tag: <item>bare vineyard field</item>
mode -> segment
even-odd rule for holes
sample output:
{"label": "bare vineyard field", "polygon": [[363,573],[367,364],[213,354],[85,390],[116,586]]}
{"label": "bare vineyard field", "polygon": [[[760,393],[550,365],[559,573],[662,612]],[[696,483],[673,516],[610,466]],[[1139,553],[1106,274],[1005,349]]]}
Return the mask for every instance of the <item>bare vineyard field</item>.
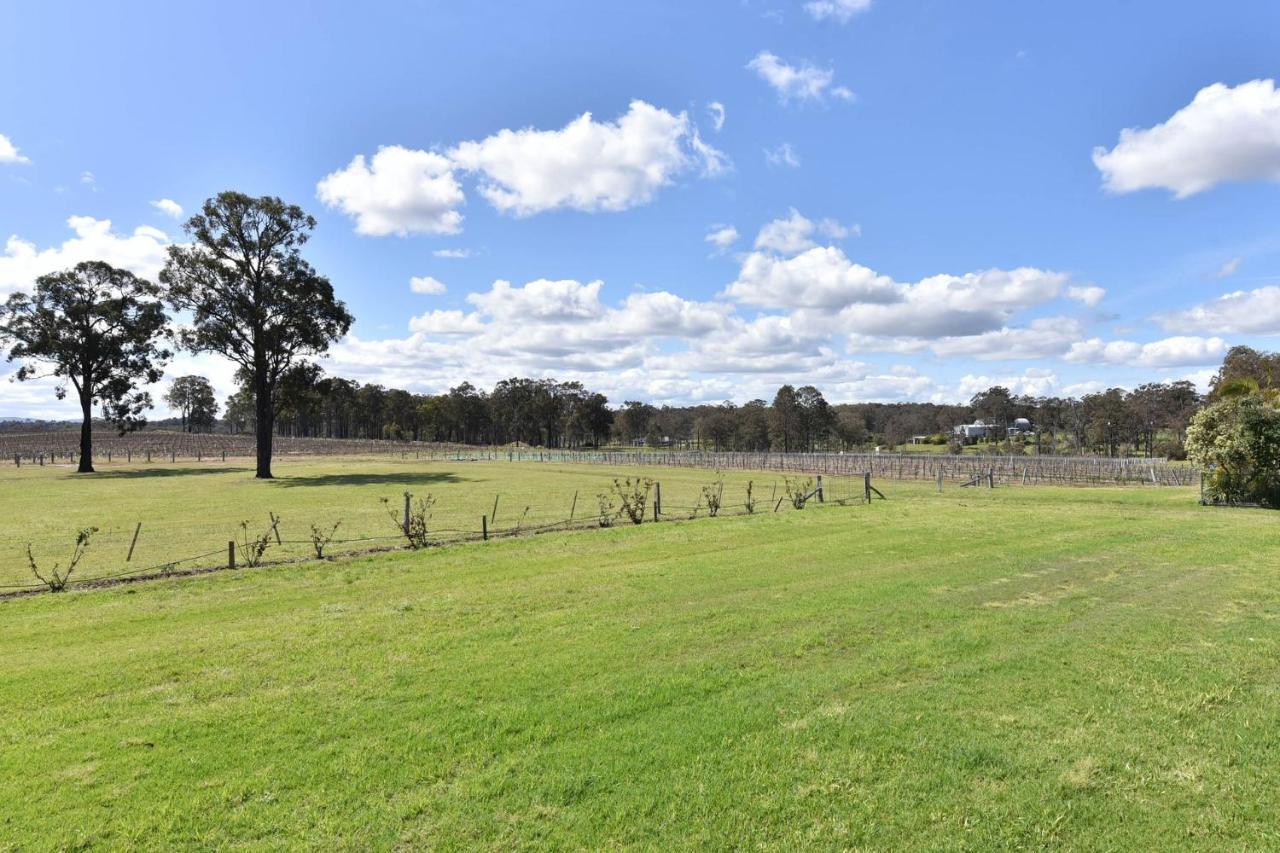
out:
{"label": "bare vineyard field", "polygon": [[[877,479],[967,482],[990,475],[999,485],[1122,485],[1189,486],[1199,483],[1199,471],[1192,465],[1162,459],[1009,455],[964,455],[905,453],[764,453],[644,450],[579,450],[471,447],[420,442],[276,437],[276,453],[282,456],[379,456],[426,461],[523,461],[602,464],[613,466],[671,467],[852,476],[870,474]],[[252,435],[198,434],[155,431],[118,436],[109,433],[95,438],[95,463],[143,463],[222,460],[253,457],[255,449]],[[38,464],[73,461],[78,448],[78,434],[72,431],[0,435],[0,464]]]}
{"label": "bare vineyard field", "polygon": [[[256,452],[254,435],[205,434],[170,431],[143,431],[120,436],[107,430],[98,430],[94,436],[95,463],[129,462],[194,461],[252,457]],[[71,461],[79,452],[79,434],[71,429],[45,432],[0,434],[0,461],[10,464],[39,464],[46,462]],[[275,437],[275,453],[283,455],[338,456],[397,453],[409,449],[433,449],[438,451],[448,445],[380,440]]]}
{"label": "bare vineyard field", "polygon": [[1186,486],[1199,484],[1199,471],[1191,465],[1160,459],[1040,456],[1009,456],[846,453],[758,453],[679,451],[572,451],[519,449],[502,451],[501,457],[513,461],[571,462],[658,467],[685,467],[726,470],[748,470],[848,476],[869,474],[875,479],[936,481],[940,474],[943,482],[968,482],[991,475],[997,485],[1131,485]]}

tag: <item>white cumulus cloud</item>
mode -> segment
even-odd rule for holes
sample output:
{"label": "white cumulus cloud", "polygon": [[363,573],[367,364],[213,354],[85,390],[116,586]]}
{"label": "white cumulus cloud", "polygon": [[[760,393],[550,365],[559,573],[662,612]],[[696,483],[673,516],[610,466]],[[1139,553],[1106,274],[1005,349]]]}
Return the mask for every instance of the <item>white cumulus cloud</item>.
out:
{"label": "white cumulus cloud", "polygon": [[841,100],[852,100],[854,95],[847,87],[834,85],[834,69],[816,67],[806,61],[797,66],[789,64],[770,51],[765,50],[760,52],[748,62],[746,67],[753,71],[773,89],[783,103],[794,101],[822,101],[829,97]]}
{"label": "white cumulus cloud", "polygon": [[1146,129],[1134,128],[1122,130],[1118,144],[1113,149],[1095,148],[1092,160],[1103,175],[1105,189],[1119,194],[1150,188],[1165,188],[1181,199],[1228,181],[1280,180],[1280,96],[1273,79],[1252,81],[1233,87],[1218,82],[1200,90],[1189,104],[1162,123]]}
{"label": "white cumulus cloud", "polygon": [[151,206],[164,214],[173,218],[178,219],[182,217],[184,212],[182,207],[176,202],[171,199],[165,198],[150,202]]}
{"label": "white cumulus cloud", "polygon": [[415,276],[410,278],[410,288],[412,292],[424,295],[442,295],[448,290],[445,284],[431,276]]}
{"label": "white cumulus cloud", "polygon": [[1072,286],[1067,288],[1066,293],[1067,298],[1081,303],[1089,307],[1096,307],[1106,295],[1106,290],[1101,287],[1093,285],[1085,285],[1081,286]]}
{"label": "white cumulus cloud", "polygon": [[739,231],[732,225],[713,225],[704,238],[705,241],[712,244],[718,249],[722,251],[726,250],[739,239]]}
{"label": "white cumulus cloud", "polygon": [[1280,286],[1271,285],[1251,290],[1238,290],[1184,310],[1158,314],[1155,319],[1168,330],[1187,333],[1250,334],[1280,334]]}
{"label": "white cumulus cloud", "polygon": [[719,174],[728,168],[727,157],[699,137],[686,112],[675,114],[636,99],[616,122],[597,121],[587,112],[557,130],[505,129],[482,140],[462,142],[448,152],[456,166],[481,175],[480,193],[500,211],[521,217],[564,207],[584,211],[619,211],[649,202],[661,188],[672,184],[678,175],[698,166],[705,175]]}
{"label": "white cumulus cloud", "polygon": [[1205,365],[1220,362],[1227,350],[1227,343],[1219,337],[1175,336],[1147,343],[1119,340],[1108,342],[1098,338],[1079,341],[1072,345],[1065,357],[1066,361],[1096,364],[1121,365],[1148,368],[1162,368]]}
{"label": "white cumulus cloud", "polygon": [[31,161],[20,153],[18,149],[6,135],[0,133],[0,164],[29,164]]}
{"label": "white cumulus cloud", "polygon": [[859,225],[845,225],[831,218],[825,218],[816,222],[807,218],[793,207],[787,217],[773,220],[763,226],[756,237],[755,248],[779,253],[785,255],[794,255],[817,246],[814,236],[819,235],[832,240],[841,240],[851,235],[860,235]]}
{"label": "white cumulus cloud", "polygon": [[66,220],[74,235],[59,245],[40,249],[33,243],[15,235],[9,237],[0,258],[0,295],[30,288],[38,276],[68,268],[87,260],[101,260],[154,281],[166,261],[166,250],[170,242],[168,235],[156,228],[145,226],[136,227],[132,233],[123,234],[113,231],[111,221],[87,216],[73,216]]}
{"label": "white cumulus cloud", "polygon": [[395,145],[381,147],[369,160],[357,154],[347,166],[326,176],[317,184],[317,196],[325,204],[339,209],[355,218],[357,233],[374,236],[407,235],[411,233],[452,234],[460,231],[463,215],[456,209],[465,202],[463,190],[455,176],[453,163],[442,154]]}

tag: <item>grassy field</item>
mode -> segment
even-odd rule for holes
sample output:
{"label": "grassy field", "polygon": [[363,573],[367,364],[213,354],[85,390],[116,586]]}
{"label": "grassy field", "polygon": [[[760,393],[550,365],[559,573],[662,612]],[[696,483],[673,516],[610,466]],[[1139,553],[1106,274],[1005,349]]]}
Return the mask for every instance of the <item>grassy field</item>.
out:
{"label": "grassy field", "polygon": [[[0,849],[102,848],[698,848],[1058,849],[1276,848],[1280,795],[1280,539],[1272,514],[1199,508],[1188,491],[1036,488],[932,492],[924,485],[894,484],[885,503],[563,534],[0,601]],[[319,491],[278,484],[211,486],[222,474],[161,478],[170,501],[207,499],[208,511],[258,498],[314,500]],[[404,483],[325,483],[351,502]],[[120,502],[139,481],[102,479]],[[490,475],[468,465],[451,473],[465,484]],[[23,494],[57,488],[33,480]]]}
{"label": "grassy field", "polygon": [[[598,493],[607,490],[614,475],[648,475],[661,482],[664,511],[688,514],[701,497],[701,487],[716,480],[715,472],[672,468],[615,470],[605,466],[491,462],[437,463],[365,456],[348,459],[325,457],[286,458],[277,463],[275,481],[254,481],[251,462],[100,465],[97,475],[76,475],[72,466],[31,466],[0,468],[0,586],[36,583],[27,565],[26,546],[29,541],[40,562],[65,561],[80,527],[99,527],[77,577],[90,578],[202,554],[196,565],[225,564],[227,541],[240,535],[238,524],[248,519],[252,536],[266,529],[270,511],[280,516],[282,539],[295,541],[270,550],[268,559],[309,554],[309,525],[329,526],[341,520],[340,538],[386,540],[352,543],[350,549],[397,544],[397,529],[387,510],[402,512],[404,491],[436,497],[431,527],[443,536],[479,533],[482,515],[496,513],[489,526],[499,529],[522,528],[599,514]],[[725,473],[725,503],[742,501],[747,480],[753,480],[760,507],[785,491],[782,474]],[[143,523],[132,561],[125,563],[136,523]],[[849,495],[852,482],[831,483],[833,496],[838,485]]]}

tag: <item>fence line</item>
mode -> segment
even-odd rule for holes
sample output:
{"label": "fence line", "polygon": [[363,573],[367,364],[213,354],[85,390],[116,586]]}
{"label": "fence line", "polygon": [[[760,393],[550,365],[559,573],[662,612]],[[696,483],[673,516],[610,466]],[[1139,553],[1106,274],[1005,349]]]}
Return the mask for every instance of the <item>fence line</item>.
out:
{"label": "fence line", "polygon": [[[1077,457],[917,454],[724,452],[690,451],[604,451],[509,449],[495,455],[508,461],[605,464],[622,466],[677,467],[851,476],[866,474],[882,479],[909,480],[936,480],[940,475],[944,480],[963,481],[990,474],[1001,484],[1070,484],[1184,486],[1199,482],[1199,469],[1182,463],[1171,463],[1165,459],[1144,459]],[[468,458],[465,451],[451,451],[430,457],[443,459]],[[495,458],[494,452],[485,450],[469,458],[479,460]]]}
{"label": "fence line", "polygon": [[[497,528],[487,514],[477,519],[475,528],[451,527],[428,525],[428,548],[561,531],[608,528],[715,517],[731,517],[801,510],[810,504],[845,505],[863,503],[865,475],[854,477],[808,477],[788,482],[782,497],[755,495],[751,503],[741,494],[717,504],[714,510],[703,499],[694,504],[656,503],[660,485],[649,492],[641,522],[633,522],[619,506],[607,514],[602,506],[599,510],[561,518],[527,520],[523,515],[513,524]],[[119,583],[189,576],[215,571],[274,566],[318,560],[313,554],[295,554],[283,559],[242,562],[244,553],[252,544],[252,538],[241,540],[232,539],[222,548],[192,556],[163,560],[144,567],[71,578],[65,583],[66,589],[104,586]],[[326,560],[356,557],[382,551],[412,549],[405,534],[328,539],[323,545]],[[49,585],[43,582],[0,584],[0,600],[49,591]],[[269,540],[267,551],[286,546],[315,546],[312,539],[276,537]],[[394,542],[398,544],[344,551],[344,545]]]}

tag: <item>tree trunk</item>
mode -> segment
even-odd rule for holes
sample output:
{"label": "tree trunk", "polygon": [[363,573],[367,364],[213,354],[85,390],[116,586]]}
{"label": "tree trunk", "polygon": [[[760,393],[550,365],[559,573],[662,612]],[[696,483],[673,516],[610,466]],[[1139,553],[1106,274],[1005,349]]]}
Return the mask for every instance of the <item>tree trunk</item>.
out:
{"label": "tree trunk", "polygon": [[82,420],[80,440],[80,455],[78,467],[78,473],[94,473],[92,442],[92,396],[81,395]]}
{"label": "tree trunk", "polygon": [[273,479],[271,467],[273,446],[274,416],[271,394],[267,386],[261,370],[255,381],[256,443],[257,456],[255,477],[259,479]]}

